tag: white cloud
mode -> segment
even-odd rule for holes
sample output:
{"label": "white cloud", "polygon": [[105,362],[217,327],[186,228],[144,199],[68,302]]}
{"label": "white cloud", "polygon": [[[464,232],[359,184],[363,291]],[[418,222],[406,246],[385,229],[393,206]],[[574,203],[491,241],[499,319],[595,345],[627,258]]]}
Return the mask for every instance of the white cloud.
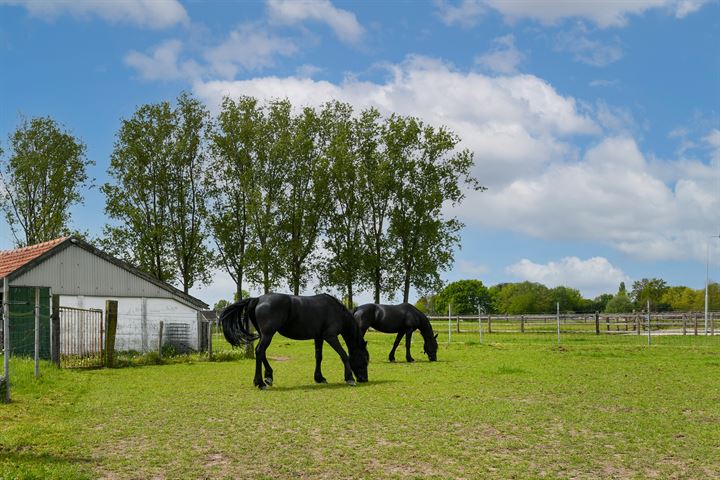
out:
{"label": "white cloud", "polygon": [[456,262],[454,267],[454,271],[462,275],[469,275],[475,277],[477,277],[488,274],[490,272],[490,268],[486,265],[474,262],[467,260],[461,259]]}
{"label": "white cloud", "polygon": [[476,57],[475,62],[480,65],[491,71],[503,74],[512,74],[517,72],[517,67],[525,58],[524,54],[517,49],[514,42],[514,36],[512,34],[500,37],[494,39],[495,47],[491,51]]}
{"label": "white cloud", "polygon": [[558,261],[551,261],[545,264],[540,264],[524,259],[508,267],[506,271],[522,280],[541,283],[551,288],[558,286],[567,286],[579,289],[585,298],[593,298],[603,293],[615,292],[621,282],[629,283],[630,279],[622,270],[614,266],[604,257],[594,257],[584,260],[574,256],[562,258]]}
{"label": "white cloud", "polygon": [[156,29],[168,28],[180,24],[189,24],[189,18],[185,8],[176,0],[53,0],[49,1],[25,0],[0,0],[0,4],[24,6],[31,15],[49,19],[53,19],[63,14],[69,14],[75,17],[84,18],[98,17],[104,20],[114,23],[126,23]]}
{"label": "white cloud", "polygon": [[[540,173],[550,162],[573,157],[575,149],[563,138],[580,134],[598,134],[601,128],[590,118],[579,112],[574,98],[561,96],[547,83],[535,76],[492,77],[472,72],[460,72],[438,61],[422,57],[412,57],[402,64],[388,67],[392,75],[385,83],[365,82],[350,78],[338,84],[297,77],[264,77],[247,80],[195,82],[194,91],[212,106],[218,106],[223,96],[251,95],[261,98],[288,97],[297,105],[319,105],[332,99],[348,102],[359,108],[373,106],[386,113],[394,112],[417,116],[434,125],[447,125],[464,139],[463,145],[475,151],[481,182],[497,185],[520,176]],[[443,91],[443,96],[427,95],[430,91]]]}
{"label": "white cloud", "polygon": [[222,77],[229,79],[233,79],[239,70],[257,70],[273,66],[276,56],[290,56],[296,53],[298,49],[293,42],[285,38],[273,35],[264,27],[254,24],[242,24],[231,32],[226,40],[218,45],[207,49],[204,54],[211,70]]}
{"label": "white cloud", "polygon": [[598,40],[591,39],[589,35],[589,31],[583,23],[578,23],[571,30],[559,33],[555,38],[555,50],[563,52],[568,52],[573,54],[575,60],[594,66],[601,67],[614,63],[622,58],[623,52],[618,39],[616,38],[608,42],[602,42]]}
{"label": "white cloud", "polygon": [[129,52],[124,59],[125,64],[137,70],[141,78],[145,80],[173,80],[191,77],[199,75],[199,66],[192,60],[186,61],[179,64],[179,56],[183,48],[182,42],[178,40],[168,40],[158,45],[151,50],[149,54],[133,51]]}
{"label": "white cloud", "polygon": [[594,87],[613,87],[619,85],[619,81],[617,80],[595,79],[597,80],[590,81],[589,86]]}
{"label": "white cloud", "polygon": [[462,0],[456,4],[446,0],[437,0],[438,10],[438,14],[443,22],[448,25],[458,25],[466,28],[476,25],[479,20],[486,11],[483,0]]}
{"label": "white cloud", "polygon": [[326,23],[340,40],[346,43],[357,44],[363,39],[364,29],[357,20],[355,14],[346,10],[336,8],[329,0],[305,0],[301,1],[291,0],[267,0],[268,10],[271,20],[279,23],[293,25],[309,20]]}
{"label": "white cloud", "polygon": [[493,9],[500,13],[507,21],[511,22],[526,18],[534,20],[547,25],[556,24],[567,18],[585,19],[602,28],[626,26],[629,16],[642,14],[649,10],[658,9],[663,10],[680,18],[697,11],[710,0],[653,0],[607,1],[547,0],[519,1],[495,0],[462,0],[457,3],[442,0],[438,4],[438,13],[445,23],[451,25],[471,26],[477,23],[486,10]]}

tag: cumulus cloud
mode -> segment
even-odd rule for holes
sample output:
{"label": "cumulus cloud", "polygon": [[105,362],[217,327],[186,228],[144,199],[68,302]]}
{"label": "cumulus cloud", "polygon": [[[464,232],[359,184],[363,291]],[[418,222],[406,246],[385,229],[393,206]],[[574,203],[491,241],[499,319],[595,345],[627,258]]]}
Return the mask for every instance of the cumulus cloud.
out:
{"label": "cumulus cloud", "polygon": [[[544,239],[590,241],[606,245],[637,259],[704,259],[704,246],[709,226],[720,209],[717,192],[718,170],[702,159],[661,160],[643,153],[632,135],[633,117],[626,110],[599,103],[590,107],[560,93],[545,81],[532,75],[493,76],[453,69],[451,65],[424,57],[409,57],[404,63],[389,66],[386,80],[375,82],[349,78],[337,83],[298,77],[260,77],[244,80],[195,81],[193,88],[196,94],[216,110],[223,96],[251,95],[263,99],[287,97],[296,105],[319,105],[333,98],[353,104],[358,109],[374,106],[382,112],[416,116],[433,125],[445,125],[460,135],[463,147],[474,151],[474,173],[483,185],[490,187],[486,192],[469,192],[464,204],[449,212],[476,227],[512,231]],[[720,134],[712,130],[705,135],[706,152],[716,152]],[[590,147],[578,147],[590,139]],[[442,90],[442,96],[427,93]]]}
{"label": "cumulus cloud", "polygon": [[484,13],[490,9],[497,11],[509,22],[527,18],[546,24],[556,24],[567,18],[585,19],[602,28],[626,26],[631,15],[640,15],[652,9],[664,10],[678,18],[682,18],[702,8],[710,0],[654,0],[608,1],[538,0],[528,1],[486,0],[463,0],[455,2],[443,0],[438,3],[438,14],[445,23],[451,25],[471,26],[477,23]]}
{"label": "cumulus cloud", "polygon": [[525,58],[524,54],[517,49],[514,42],[514,36],[511,34],[494,39],[495,47],[490,51],[475,58],[476,63],[491,71],[503,74],[512,74],[517,72],[517,67]]}
{"label": "cumulus cloud", "polygon": [[0,4],[24,6],[31,15],[43,18],[52,19],[64,14],[68,14],[80,18],[88,18],[97,17],[113,23],[126,23],[148,28],[161,29],[189,23],[189,17],[184,7],[176,0],[60,0],[45,1],[25,0],[0,0]]}
{"label": "cumulus cloud", "polygon": [[620,282],[630,283],[630,278],[620,269],[614,266],[605,257],[593,257],[584,260],[574,256],[542,264],[533,262],[528,259],[524,259],[506,268],[508,273],[522,280],[541,283],[552,288],[558,286],[567,286],[578,289],[587,298],[592,298],[600,294],[616,291]]}
{"label": "cumulus cloud", "polygon": [[[576,153],[567,138],[576,135],[598,134],[601,129],[589,116],[580,112],[575,99],[561,95],[545,81],[532,75],[520,75],[509,77],[493,77],[473,72],[461,72],[444,63],[423,57],[410,57],[405,63],[389,67],[390,78],[382,83],[366,82],[350,78],[338,84],[299,77],[263,77],[246,80],[195,82],[194,91],[212,106],[218,106],[223,96],[253,95],[259,98],[289,97],[295,105],[318,105],[333,99],[348,102],[359,108],[374,106],[383,112],[417,116],[434,125],[447,125],[464,139],[463,146],[475,150],[480,180],[486,184],[498,185],[524,175],[537,174],[552,162],[573,157]],[[443,96],[427,94],[434,91],[443,91]]]}
{"label": "cumulus cloud", "polygon": [[354,13],[346,10],[336,8],[329,0],[306,0],[302,1],[290,0],[267,0],[267,8],[272,21],[284,24],[298,24],[308,20],[324,23],[328,25],[339,39],[346,43],[356,44],[362,40],[364,33],[364,29],[358,21]]}

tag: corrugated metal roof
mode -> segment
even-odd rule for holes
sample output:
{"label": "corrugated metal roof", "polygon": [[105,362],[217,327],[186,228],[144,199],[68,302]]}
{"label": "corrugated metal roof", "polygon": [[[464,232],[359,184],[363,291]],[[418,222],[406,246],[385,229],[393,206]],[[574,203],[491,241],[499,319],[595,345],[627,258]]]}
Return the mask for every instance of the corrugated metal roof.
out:
{"label": "corrugated metal roof", "polygon": [[61,237],[56,239],[41,243],[12,250],[0,251],[0,278],[4,277],[25,265],[67,239],[69,237]]}

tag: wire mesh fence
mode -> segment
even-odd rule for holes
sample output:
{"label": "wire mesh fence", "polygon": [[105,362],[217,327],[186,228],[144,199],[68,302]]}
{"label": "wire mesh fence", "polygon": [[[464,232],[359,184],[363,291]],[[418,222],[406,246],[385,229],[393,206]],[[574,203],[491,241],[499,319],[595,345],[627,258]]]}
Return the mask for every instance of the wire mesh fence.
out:
{"label": "wire mesh fence", "polygon": [[60,306],[59,311],[60,363],[62,368],[78,368],[99,367],[103,366],[103,350],[104,326],[103,311],[96,309],[84,309]]}

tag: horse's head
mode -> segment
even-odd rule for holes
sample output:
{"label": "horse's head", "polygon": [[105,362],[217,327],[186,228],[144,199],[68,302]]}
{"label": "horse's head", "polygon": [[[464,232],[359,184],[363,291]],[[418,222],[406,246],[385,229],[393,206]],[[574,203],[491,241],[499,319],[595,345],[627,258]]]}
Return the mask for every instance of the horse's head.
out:
{"label": "horse's head", "polygon": [[424,352],[428,357],[431,362],[437,360],[437,353],[438,347],[437,338],[438,334],[432,335],[432,334],[424,339]]}
{"label": "horse's head", "polygon": [[356,378],[359,382],[368,382],[368,375],[369,353],[367,349],[367,342],[361,337],[359,337],[355,346],[353,347],[348,346],[350,351],[349,356],[349,362],[352,370]]}

